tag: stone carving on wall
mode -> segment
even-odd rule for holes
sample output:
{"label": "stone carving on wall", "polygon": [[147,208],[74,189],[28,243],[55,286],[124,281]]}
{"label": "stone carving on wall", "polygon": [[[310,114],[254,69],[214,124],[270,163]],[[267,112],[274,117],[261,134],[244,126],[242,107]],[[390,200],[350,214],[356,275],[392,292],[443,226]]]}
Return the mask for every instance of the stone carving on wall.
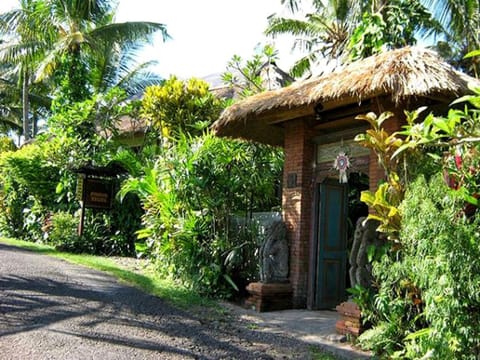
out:
{"label": "stone carving on wall", "polygon": [[283,221],[279,220],[276,220],[269,225],[265,230],[265,239],[260,248],[260,281],[264,283],[282,283],[288,281],[288,266],[289,252],[286,234],[286,227]]}
{"label": "stone carving on wall", "polygon": [[368,249],[370,245],[379,246],[385,243],[384,235],[376,231],[379,224],[377,221],[369,220],[365,222],[366,217],[360,217],[356,223],[352,248],[350,255],[350,266],[349,275],[352,288],[359,285],[365,288],[370,288],[373,280],[371,265],[368,260]]}

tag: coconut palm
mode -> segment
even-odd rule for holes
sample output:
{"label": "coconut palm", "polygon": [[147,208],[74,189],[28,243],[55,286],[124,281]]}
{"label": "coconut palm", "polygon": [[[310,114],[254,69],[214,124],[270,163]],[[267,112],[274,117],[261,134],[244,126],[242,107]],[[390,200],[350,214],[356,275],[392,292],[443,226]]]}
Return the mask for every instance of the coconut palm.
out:
{"label": "coconut palm", "polygon": [[[23,92],[22,87],[26,85],[19,80],[21,73],[15,71],[15,68],[2,65],[0,68],[0,125],[2,132],[7,132],[11,130],[21,133],[25,127],[24,120],[27,119],[27,125],[26,140],[28,140],[30,134],[34,136],[38,133],[38,121],[44,119],[48,116],[51,103],[49,95],[49,89],[43,84],[28,84],[28,91]],[[29,113],[25,119],[23,110],[25,108],[22,103],[28,101]],[[28,93],[24,100],[21,98]]]}
{"label": "coconut palm", "polygon": [[478,57],[467,60],[462,60],[465,54],[475,50],[480,49],[480,2],[477,0],[465,0],[461,1],[455,0],[425,0],[426,5],[430,8],[435,10],[434,15],[443,26],[445,30],[443,39],[437,45],[438,50],[451,59],[455,64],[474,75],[478,77],[480,74],[480,65],[478,62]]}
{"label": "coconut palm", "polygon": [[11,86],[12,79],[18,82],[22,97],[21,105],[22,111],[22,124],[24,139],[27,140],[31,137],[30,124],[30,87],[32,83],[32,76],[34,69],[43,55],[48,43],[47,33],[40,20],[43,16],[48,16],[43,2],[30,0],[20,0],[20,8],[1,14],[0,15],[0,32],[4,36],[3,41],[0,45],[0,62],[2,65],[2,76],[5,86]]}
{"label": "coconut palm", "polygon": [[150,36],[160,31],[165,41],[168,36],[165,25],[151,22],[136,22],[114,23],[115,10],[113,1],[103,0],[44,0],[50,11],[50,17],[44,20],[56,40],[42,62],[37,72],[37,79],[42,79],[47,76],[51,76],[54,70],[63,65],[63,74],[68,81],[71,100],[83,100],[88,93],[86,90],[90,74],[92,74],[92,63],[91,59],[105,53],[105,49],[112,49],[116,46],[121,46],[128,43],[138,44],[148,40]]}
{"label": "coconut palm", "polygon": [[433,34],[439,34],[442,30],[442,26],[433,18],[431,13],[425,7],[420,0],[397,0],[393,1],[372,1],[371,8],[362,15],[362,19],[351,35],[348,46],[350,60],[356,60],[367,57],[380,52],[386,49],[393,49],[416,44],[418,38],[427,38]]}
{"label": "coconut palm", "polygon": [[[306,54],[296,62],[291,70],[291,74],[296,77],[311,73],[313,67],[318,66],[321,60],[326,59],[328,61],[341,62],[346,54],[346,47],[350,36],[357,23],[362,10],[362,5],[359,1],[349,0],[331,0],[327,1],[313,0],[312,5],[315,12],[306,14],[305,19],[276,17],[274,16],[270,17],[268,26],[265,32],[267,35],[274,36],[282,34],[290,34],[296,37],[293,48],[301,51]],[[283,0],[282,3],[287,3],[290,10],[294,13],[299,11],[301,3],[299,0]]]}
{"label": "coconut palm", "polygon": [[[57,94],[66,101],[76,101],[85,99],[92,91],[105,89],[104,85],[114,78],[122,86],[133,85],[138,86],[141,73],[145,84],[156,83],[158,79],[154,75],[149,76],[146,64],[137,67],[132,74],[128,74],[129,66],[126,60],[132,58],[130,51],[148,40],[153,33],[160,31],[164,38],[168,37],[165,26],[162,24],[147,22],[114,23],[115,8],[112,1],[102,0],[21,0],[19,8],[0,15],[0,33],[5,34],[5,42],[0,49],[0,63],[14,65],[17,72],[17,77],[23,84],[23,124],[25,139],[29,138],[29,89],[34,78],[37,82],[50,78],[60,90]],[[119,71],[115,76],[111,75],[116,61]],[[108,69],[110,75],[103,78]],[[111,59],[102,59],[107,55]]]}
{"label": "coconut palm", "polygon": [[[340,65],[347,61],[367,56],[387,48],[395,48],[415,43],[417,35],[426,35],[440,30],[440,26],[432,19],[431,15],[419,0],[397,0],[393,1],[379,0],[311,0],[315,12],[306,15],[304,20],[279,18],[275,17],[270,18],[269,26],[265,32],[270,35],[289,34],[297,36],[294,48],[303,50],[306,54],[294,66],[292,70],[293,75],[297,76],[310,72],[313,67],[326,62]],[[296,11],[300,8],[301,0],[283,0],[291,10]],[[330,65],[326,70],[332,70]]]}
{"label": "coconut palm", "polygon": [[22,129],[22,108],[20,103],[16,86],[7,79],[0,78],[0,133],[7,133],[8,131],[15,130],[17,131]]}

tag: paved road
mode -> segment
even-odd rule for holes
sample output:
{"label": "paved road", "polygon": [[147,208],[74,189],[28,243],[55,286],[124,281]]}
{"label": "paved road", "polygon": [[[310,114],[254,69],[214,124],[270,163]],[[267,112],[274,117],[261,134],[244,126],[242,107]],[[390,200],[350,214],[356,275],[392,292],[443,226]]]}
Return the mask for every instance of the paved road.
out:
{"label": "paved road", "polygon": [[61,260],[0,244],[0,359],[152,359],[307,359],[308,350],[305,344],[283,335],[261,333],[233,321],[224,322],[207,321],[200,316],[176,309],[158,298],[146,294],[134,288],[120,284],[112,277],[103,273],[67,263]]}

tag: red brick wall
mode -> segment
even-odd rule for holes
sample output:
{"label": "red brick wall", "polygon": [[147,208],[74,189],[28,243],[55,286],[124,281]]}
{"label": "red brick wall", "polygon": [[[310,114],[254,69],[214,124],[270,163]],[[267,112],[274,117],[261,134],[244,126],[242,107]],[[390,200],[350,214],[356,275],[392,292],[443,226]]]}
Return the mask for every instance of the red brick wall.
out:
{"label": "red brick wall", "polygon": [[[294,308],[306,308],[308,286],[309,252],[310,231],[312,218],[311,212],[313,197],[313,184],[312,180],[314,159],[314,145],[312,141],[313,134],[305,120],[297,119],[285,123],[285,142],[284,146],[285,158],[282,204],[283,208],[283,218],[287,225],[290,250],[290,279],[293,289],[293,297],[292,302]],[[296,174],[296,186],[288,187],[288,174]]]}

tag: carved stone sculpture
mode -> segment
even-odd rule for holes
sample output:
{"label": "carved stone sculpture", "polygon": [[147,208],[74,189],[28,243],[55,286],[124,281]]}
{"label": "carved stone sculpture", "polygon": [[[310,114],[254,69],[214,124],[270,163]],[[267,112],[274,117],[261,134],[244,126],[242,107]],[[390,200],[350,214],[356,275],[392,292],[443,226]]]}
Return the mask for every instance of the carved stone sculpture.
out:
{"label": "carved stone sculpture", "polygon": [[278,283],[287,282],[288,272],[288,265],[289,253],[286,235],[286,228],[283,221],[278,220],[271,223],[265,230],[265,239],[260,249],[260,281],[264,283]]}
{"label": "carved stone sculpture", "polygon": [[357,284],[365,288],[370,288],[373,281],[371,265],[368,260],[368,249],[371,245],[380,246],[384,243],[383,235],[377,232],[378,222],[370,220],[365,222],[366,217],[361,217],[357,220],[352,248],[350,255],[350,266],[349,275],[352,288],[357,285]]}

